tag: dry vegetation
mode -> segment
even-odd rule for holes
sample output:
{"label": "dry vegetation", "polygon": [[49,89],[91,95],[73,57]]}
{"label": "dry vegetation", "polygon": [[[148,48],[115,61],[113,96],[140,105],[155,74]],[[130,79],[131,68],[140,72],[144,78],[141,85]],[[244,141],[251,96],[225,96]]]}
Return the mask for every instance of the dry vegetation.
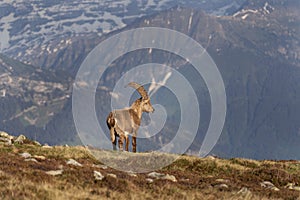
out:
{"label": "dry vegetation", "polygon": [[[59,146],[50,148],[45,148],[34,144],[8,145],[0,144],[0,199],[117,199],[121,198],[132,199],[298,199],[300,195],[300,191],[292,190],[285,187],[288,183],[293,183],[297,186],[300,182],[300,161],[258,161],[235,158],[230,160],[209,157],[201,159],[189,156],[182,156],[170,165],[157,172],[176,176],[177,182],[173,182],[168,180],[155,180],[151,183],[147,181],[147,173],[132,176],[128,173],[115,170],[110,168],[104,169],[94,166],[101,163],[88,153],[90,152],[82,147],[63,147]],[[271,181],[280,191],[276,191],[260,186],[261,181]],[[26,161],[20,154],[26,152],[30,153],[38,161]],[[83,165],[82,167],[74,166],[65,163],[69,158],[75,159]],[[54,176],[46,174],[48,170],[64,169],[61,175]],[[100,172],[106,177],[102,180],[95,180],[93,173],[95,169]],[[115,174],[117,178],[109,176],[107,174]],[[221,184],[225,184],[229,187],[222,187]],[[43,155],[44,159],[39,158]]]}

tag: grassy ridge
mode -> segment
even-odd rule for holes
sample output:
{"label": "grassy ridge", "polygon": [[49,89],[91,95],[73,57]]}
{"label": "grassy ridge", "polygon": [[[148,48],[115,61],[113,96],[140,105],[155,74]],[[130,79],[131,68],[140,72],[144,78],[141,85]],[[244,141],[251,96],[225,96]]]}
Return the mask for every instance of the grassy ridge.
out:
{"label": "grassy ridge", "polygon": [[[176,176],[177,182],[155,179],[151,184],[148,179],[147,173],[133,175],[128,173],[119,171],[110,168],[98,167],[101,163],[90,154],[88,150],[82,147],[65,147],[59,146],[47,148],[32,144],[12,145],[8,146],[0,143],[0,199],[7,199],[112,199],[116,198],[137,199],[253,199],[297,199],[300,195],[300,191],[292,190],[285,187],[290,183],[294,183],[296,185],[300,183],[300,162],[296,161],[259,161],[236,158],[228,160],[210,157],[206,158],[199,158],[188,156],[182,156],[170,165],[157,172]],[[262,181],[267,181],[272,182],[279,191],[269,188],[261,186]],[[48,175],[46,171],[62,169],[64,173],[56,176]],[[96,180],[93,175],[95,170],[100,172],[106,177],[102,180]],[[66,161],[72,158],[82,164],[82,167],[67,164]],[[30,153],[35,160],[27,160],[20,155],[25,152]],[[114,174],[117,178],[109,175]]]}

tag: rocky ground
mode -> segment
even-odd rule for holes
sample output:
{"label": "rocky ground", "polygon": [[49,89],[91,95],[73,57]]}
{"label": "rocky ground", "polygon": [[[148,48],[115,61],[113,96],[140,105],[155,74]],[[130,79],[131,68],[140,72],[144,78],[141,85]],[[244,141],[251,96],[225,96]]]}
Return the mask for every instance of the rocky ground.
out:
{"label": "rocky ground", "polygon": [[230,159],[224,159],[212,157],[200,158],[188,156],[182,156],[170,165],[159,170],[146,173],[130,173],[118,171],[104,165],[92,156],[85,147],[53,146],[41,145],[37,142],[31,141],[22,136],[15,137],[0,131],[0,199],[115,199],[119,198],[134,199],[300,199],[300,161],[259,161],[236,158]]}

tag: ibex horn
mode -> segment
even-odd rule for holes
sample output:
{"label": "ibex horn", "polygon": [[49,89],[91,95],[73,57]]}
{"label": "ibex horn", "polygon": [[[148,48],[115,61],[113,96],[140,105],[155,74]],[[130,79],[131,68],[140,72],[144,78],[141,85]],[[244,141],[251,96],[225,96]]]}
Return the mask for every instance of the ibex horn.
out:
{"label": "ibex horn", "polygon": [[149,99],[148,94],[144,88],[144,87],[139,84],[135,82],[131,82],[127,85],[131,87],[132,87],[137,90],[142,97],[144,99],[148,99],[148,97]]}

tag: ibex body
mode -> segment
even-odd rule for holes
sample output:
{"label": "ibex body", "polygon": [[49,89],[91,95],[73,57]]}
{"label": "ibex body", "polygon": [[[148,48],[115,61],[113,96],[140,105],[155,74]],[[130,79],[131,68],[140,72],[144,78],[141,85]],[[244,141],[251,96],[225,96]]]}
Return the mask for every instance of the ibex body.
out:
{"label": "ibex body", "polygon": [[119,109],[121,110],[115,110],[109,113],[106,121],[108,127],[110,131],[111,140],[113,145],[113,149],[116,150],[117,137],[119,137],[118,145],[120,150],[123,150],[123,146],[124,138],[126,143],[125,150],[128,151],[129,144],[129,140],[128,135],[132,133],[132,151],[136,153],[136,140],[137,132],[140,126],[143,111],[144,112],[154,112],[154,109],[151,104],[150,99],[147,93],[143,87],[135,82],[128,83],[128,85],[136,89],[140,93],[141,97],[134,102],[129,108]]}

